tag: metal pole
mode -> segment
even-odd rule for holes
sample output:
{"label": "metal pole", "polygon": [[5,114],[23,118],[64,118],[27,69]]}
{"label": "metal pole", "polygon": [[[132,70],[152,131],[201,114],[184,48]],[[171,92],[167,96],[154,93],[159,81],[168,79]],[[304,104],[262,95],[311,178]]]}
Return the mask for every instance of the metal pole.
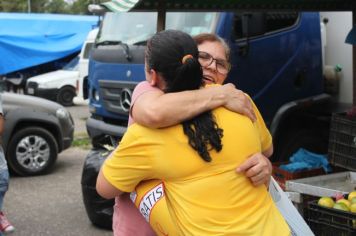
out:
{"label": "metal pole", "polygon": [[158,13],[157,28],[157,32],[164,30],[165,30],[166,13],[165,4],[166,3],[162,0],[159,1],[158,9]]}
{"label": "metal pole", "polygon": [[31,0],[26,1],[28,2],[28,13],[31,13]]}

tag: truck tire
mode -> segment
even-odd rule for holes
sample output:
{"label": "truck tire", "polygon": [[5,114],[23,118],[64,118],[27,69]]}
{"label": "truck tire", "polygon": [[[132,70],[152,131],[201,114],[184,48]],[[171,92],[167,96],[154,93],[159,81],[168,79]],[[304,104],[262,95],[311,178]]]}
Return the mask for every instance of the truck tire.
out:
{"label": "truck tire", "polygon": [[71,87],[65,86],[67,87],[62,87],[59,91],[57,97],[57,102],[64,106],[72,106],[73,104],[73,98],[76,96],[75,89]]}
{"label": "truck tire", "polygon": [[281,142],[279,142],[278,147],[276,147],[272,158],[274,162],[275,161],[282,162],[289,161],[289,159],[299,148],[303,148],[309,151],[320,154],[326,154],[328,149],[328,141],[323,138],[318,132],[314,130],[304,129],[294,130],[294,131],[287,134],[283,137]]}
{"label": "truck tire", "polygon": [[58,146],[56,141],[52,134],[48,131],[40,127],[28,127],[16,131],[16,132],[12,137],[9,142],[7,150],[7,160],[9,164],[10,169],[20,176],[25,176],[40,175],[45,173],[52,167],[55,162],[57,158],[58,152]]}

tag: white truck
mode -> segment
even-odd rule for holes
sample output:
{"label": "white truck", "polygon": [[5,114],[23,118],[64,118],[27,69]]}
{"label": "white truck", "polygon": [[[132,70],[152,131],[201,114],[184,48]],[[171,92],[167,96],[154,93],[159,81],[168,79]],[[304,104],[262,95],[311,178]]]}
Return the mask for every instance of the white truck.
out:
{"label": "white truck", "polygon": [[87,97],[87,91],[88,59],[98,31],[98,29],[90,31],[82,47],[80,54],[61,69],[56,71],[50,72],[32,77],[27,80],[25,93],[31,95],[42,97],[55,101],[65,106],[69,106],[73,105],[73,102],[78,103],[84,102]]}

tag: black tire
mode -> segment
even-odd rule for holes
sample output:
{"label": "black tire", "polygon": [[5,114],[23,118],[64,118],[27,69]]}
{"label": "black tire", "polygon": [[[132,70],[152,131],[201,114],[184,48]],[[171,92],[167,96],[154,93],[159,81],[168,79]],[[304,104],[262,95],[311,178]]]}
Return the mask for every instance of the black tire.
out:
{"label": "black tire", "polygon": [[72,87],[65,86],[67,87],[62,87],[59,91],[57,97],[57,102],[64,106],[72,106],[73,104],[73,98],[76,96],[75,89]]}
{"label": "black tire", "polygon": [[16,173],[21,176],[25,176],[40,175],[48,172],[56,161],[58,153],[58,147],[57,143],[55,139],[51,133],[45,129],[38,127],[29,127],[18,130],[17,129],[8,143],[7,152],[7,158],[9,165],[10,169]]}
{"label": "black tire", "polygon": [[302,129],[296,130],[285,135],[282,140],[275,149],[273,156],[273,161],[283,162],[288,161],[291,156],[300,148],[303,148],[309,151],[320,154],[326,154],[328,146],[328,140],[315,130]]}

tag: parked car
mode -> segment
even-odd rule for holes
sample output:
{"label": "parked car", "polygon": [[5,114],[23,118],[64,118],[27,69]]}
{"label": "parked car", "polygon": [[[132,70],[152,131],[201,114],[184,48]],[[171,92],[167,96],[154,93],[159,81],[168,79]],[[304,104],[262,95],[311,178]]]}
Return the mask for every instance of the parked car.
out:
{"label": "parked car", "polygon": [[94,29],[88,33],[87,37],[83,44],[82,49],[79,55],[73,59],[65,66],[62,69],[35,76],[27,79],[26,89],[25,90],[26,94],[33,95],[55,101],[65,106],[72,106],[74,101],[79,103],[88,98],[87,89],[88,63],[90,52],[99,29]]}
{"label": "parked car", "polygon": [[26,94],[40,97],[55,101],[59,103],[64,106],[69,106],[73,105],[73,99],[76,95],[77,81],[79,77],[79,57],[76,57],[61,69],[32,77],[27,80],[26,90]]}
{"label": "parked car", "polygon": [[90,30],[98,26],[99,16],[79,15],[57,14],[25,13],[11,13],[1,12],[0,17],[1,32],[0,43],[0,75],[2,75],[7,83],[7,91],[12,91],[22,93],[25,89],[27,79],[31,77],[60,69],[78,54],[85,39]]}
{"label": "parked car", "polygon": [[74,103],[81,103],[88,99],[88,75],[89,59],[91,52],[93,46],[97,35],[99,30],[98,28],[91,30],[88,34],[81,51],[79,55],[79,77],[77,87],[77,95],[78,96],[74,97]]}
{"label": "parked car", "polygon": [[74,123],[70,114],[64,107],[57,103],[44,99],[26,95],[10,93],[2,93],[2,98],[5,121],[2,143],[6,156],[10,170],[22,176],[37,175],[47,173],[55,163],[58,155],[62,151],[70,147],[73,140],[74,127]]}

